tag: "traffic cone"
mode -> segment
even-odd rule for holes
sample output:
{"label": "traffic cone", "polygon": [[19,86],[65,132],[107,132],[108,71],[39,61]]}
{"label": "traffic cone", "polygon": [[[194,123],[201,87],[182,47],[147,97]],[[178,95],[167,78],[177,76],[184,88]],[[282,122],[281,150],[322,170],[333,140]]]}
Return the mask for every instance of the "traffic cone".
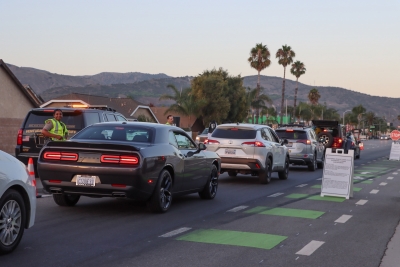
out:
{"label": "traffic cone", "polygon": [[29,157],[28,164],[27,168],[29,177],[31,179],[32,183],[32,184],[35,188],[36,192],[36,198],[40,198],[42,196],[38,194],[36,183],[36,179],[34,169],[33,159]]}

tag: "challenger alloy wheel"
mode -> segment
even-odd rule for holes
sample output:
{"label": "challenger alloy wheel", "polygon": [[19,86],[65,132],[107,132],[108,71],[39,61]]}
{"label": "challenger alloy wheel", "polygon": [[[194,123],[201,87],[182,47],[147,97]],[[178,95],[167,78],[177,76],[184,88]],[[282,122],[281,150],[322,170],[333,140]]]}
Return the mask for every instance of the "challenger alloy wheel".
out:
{"label": "challenger alloy wheel", "polygon": [[200,193],[199,191],[199,196],[203,199],[212,199],[216,196],[218,188],[218,171],[216,166],[212,164],[212,168],[210,176],[204,188]]}

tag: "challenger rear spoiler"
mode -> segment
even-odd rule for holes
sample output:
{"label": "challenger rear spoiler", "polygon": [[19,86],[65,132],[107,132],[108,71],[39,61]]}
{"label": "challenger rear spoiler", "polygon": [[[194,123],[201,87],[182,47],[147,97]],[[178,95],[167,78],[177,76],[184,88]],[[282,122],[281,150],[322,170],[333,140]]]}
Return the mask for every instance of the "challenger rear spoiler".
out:
{"label": "challenger rear spoiler", "polygon": [[141,147],[152,145],[147,143],[146,143],[141,146],[136,144],[135,145],[127,144],[116,144],[114,143],[112,144],[104,142],[100,142],[97,140],[96,142],[91,143],[93,142],[78,141],[80,142],[74,141],[67,141],[63,142],[57,141],[51,141],[46,144],[47,149],[48,148],[56,148],[81,149],[90,149],[111,150],[118,150],[135,151],[139,151]]}

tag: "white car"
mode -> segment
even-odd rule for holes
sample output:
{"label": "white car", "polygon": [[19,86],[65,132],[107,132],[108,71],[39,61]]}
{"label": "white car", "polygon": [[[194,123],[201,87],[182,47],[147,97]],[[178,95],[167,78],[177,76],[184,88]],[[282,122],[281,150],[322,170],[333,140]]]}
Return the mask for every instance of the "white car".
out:
{"label": "white car", "polygon": [[25,229],[32,227],[34,225],[36,210],[36,190],[35,181],[29,175],[26,166],[20,161],[11,155],[0,150],[0,254],[4,254],[12,252],[18,245],[23,235]]}

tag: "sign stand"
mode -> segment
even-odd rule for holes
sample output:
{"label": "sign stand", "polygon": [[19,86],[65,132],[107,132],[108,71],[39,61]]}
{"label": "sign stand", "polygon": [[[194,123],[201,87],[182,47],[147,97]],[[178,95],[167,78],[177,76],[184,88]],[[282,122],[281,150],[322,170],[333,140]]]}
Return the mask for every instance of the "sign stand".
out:
{"label": "sign stand", "polygon": [[325,161],[323,170],[323,174],[321,190],[321,197],[327,196],[344,197],[348,199],[353,196],[353,183],[354,161],[354,151],[350,149],[346,155],[343,149],[337,149],[334,153],[331,148],[327,148],[325,155]]}
{"label": "sign stand", "polygon": [[400,142],[396,141],[392,142],[391,150],[390,151],[389,160],[395,160],[399,161],[400,159]]}

